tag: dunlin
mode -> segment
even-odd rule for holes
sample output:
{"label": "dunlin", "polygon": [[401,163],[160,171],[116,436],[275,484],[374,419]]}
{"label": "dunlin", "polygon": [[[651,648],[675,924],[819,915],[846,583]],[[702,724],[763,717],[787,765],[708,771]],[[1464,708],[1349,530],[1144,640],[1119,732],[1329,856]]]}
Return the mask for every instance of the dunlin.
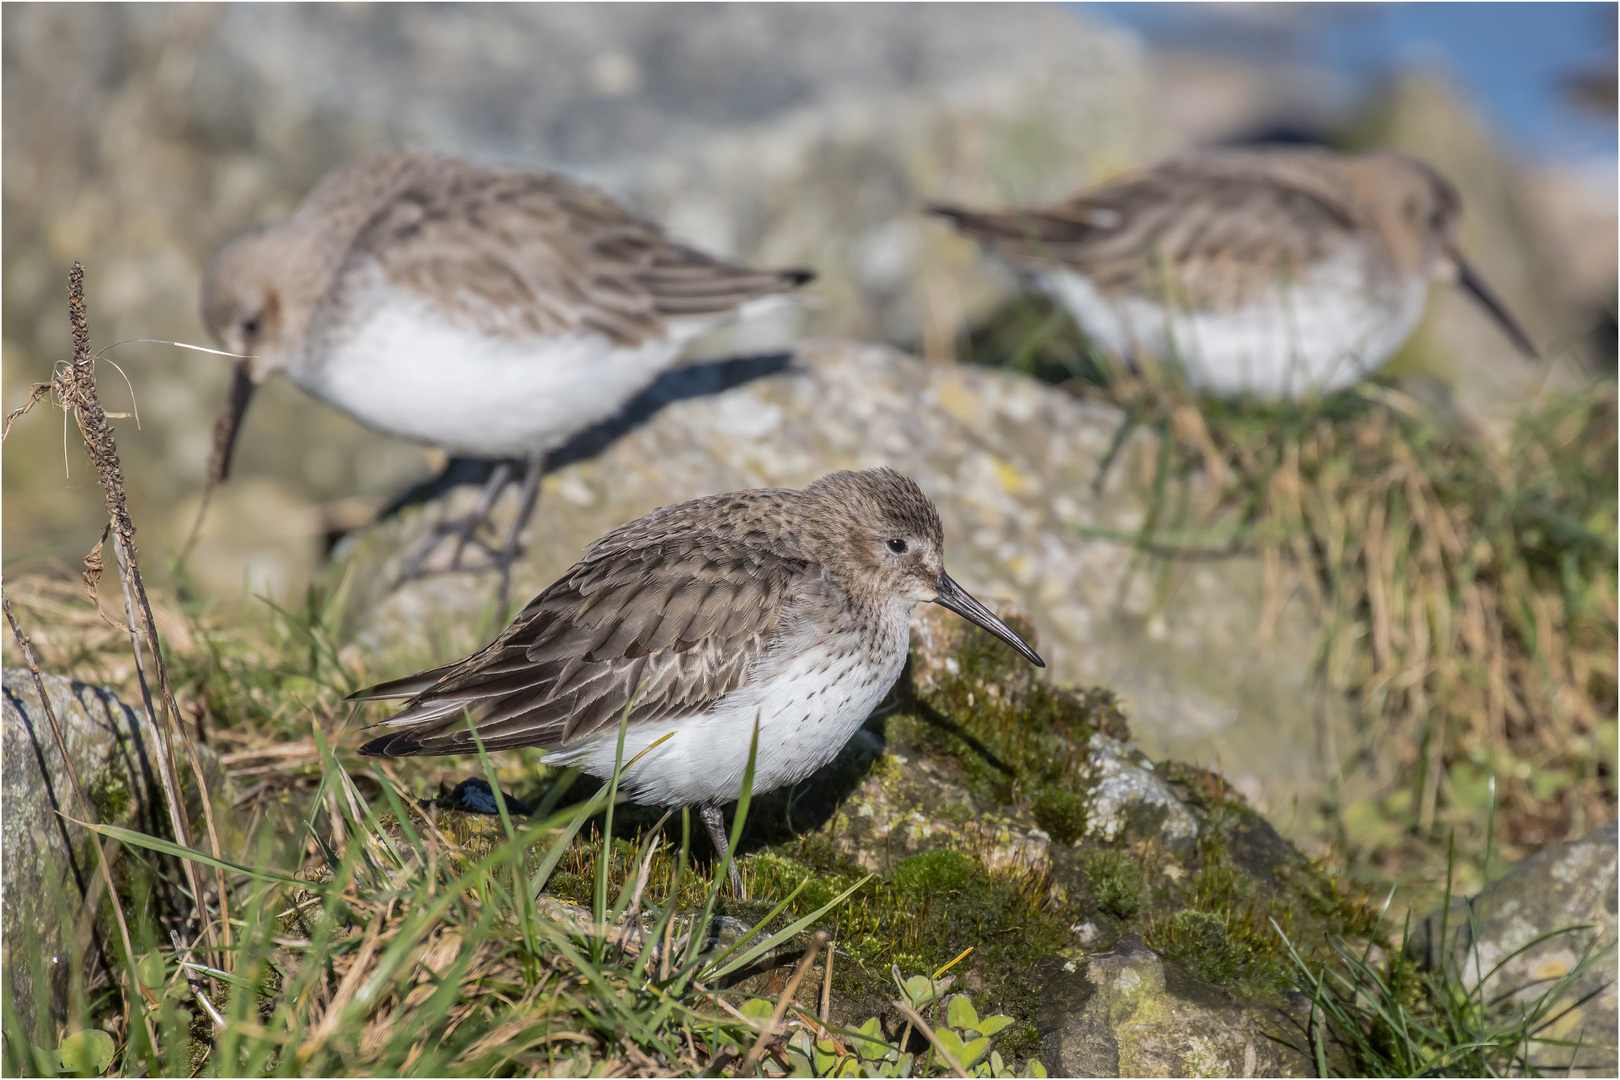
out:
{"label": "dunlin", "polygon": [[1171,161],[1046,206],[992,213],[941,206],[929,208],[987,246],[1067,308],[1090,337],[1106,351],[1128,358],[1144,356],[1181,366],[1193,387],[1223,396],[1293,397],[1343,388],[1379,368],[1404,342],[1419,322],[1432,281],[1455,281],[1475,297],[1525,354],[1536,355],[1528,336],[1461,256],[1457,243],[1460,202],[1452,185],[1421,161],[1389,152],[1350,157],[1303,147],[1209,152]]}
{"label": "dunlin", "polygon": [[355,699],[408,698],[403,708],[381,725],[392,731],[363,745],[361,754],[389,756],[476,753],[474,727],[485,748],[543,747],[549,760],[603,778],[614,771],[621,716],[629,705],[623,761],[671,735],[627,771],[620,784],[630,799],[653,806],[696,806],[722,858],[727,848],[719,806],[739,796],[756,722],[759,734],[753,790],[760,793],[803,779],[835,757],[889,690],[906,662],[910,610],[919,602],[940,603],[991,632],[1039,667],[1045,664],[1025,642],[949,577],[943,568],[943,529],[936,509],[913,481],[889,469],[832,473],[803,490],[763,489],[716,495],[656,510],[596,540],[578,563],[536,597],[492,643],[464,660],[360,692]]}
{"label": "dunlin", "polygon": [[[379,430],[443,448],[453,454],[528,462],[518,517],[503,546],[486,546],[504,574],[536,498],[543,454],[614,413],[676,361],[685,346],[753,301],[789,292],[814,276],[804,270],[756,270],[686,247],[593,189],[555,175],[490,166],[428,153],[390,151],[356,160],[325,177],[290,218],[252,230],[219,251],[208,268],[200,290],[203,320],[223,349],[252,357],[239,363],[230,408],[217,441],[219,477],[228,466],[230,447],[254,386],[276,371],[285,372],[302,390]],[[443,526],[406,564],[409,577],[441,536],[458,536],[454,568],[512,470],[497,467],[476,512]]]}

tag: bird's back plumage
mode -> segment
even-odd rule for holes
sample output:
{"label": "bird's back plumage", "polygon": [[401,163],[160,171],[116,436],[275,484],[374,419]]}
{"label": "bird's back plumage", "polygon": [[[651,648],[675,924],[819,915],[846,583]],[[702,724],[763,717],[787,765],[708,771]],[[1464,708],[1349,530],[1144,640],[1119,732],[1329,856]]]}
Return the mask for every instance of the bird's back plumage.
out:
{"label": "bird's back plumage", "polygon": [[1368,226],[1357,208],[1355,190],[1332,155],[1312,150],[1226,151],[1173,160],[1083,191],[1051,205],[1006,211],[980,211],[944,206],[934,208],[966,234],[984,242],[1011,265],[1031,272],[1070,269],[1087,276],[1105,295],[1163,294],[1169,277],[1174,290],[1192,308],[1227,311],[1276,286],[1280,275],[1302,271]]}
{"label": "bird's back plumage", "polygon": [[759,297],[790,291],[808,279],[807,271],[758,270],[710,255],[670,240],[658,225],[621,207],[598,190],[557,175],[488,166],[438,155],[405,153],[361,160],[345,170],[382,176],[386,181],[365,186],[335,182],[331,193],[316,200],[310,223],[351,213],[336,196],[351,191],[375,200],[334,274],[333,289],[318,318],[329,320],[346,315],[343,296],[358,284],[369,285],[373,269],[389,284],[431,299],[436,308],[467,327],[494,336],[515,337],[599,333],[615,346],[632,346],[667,333],[668,319],[726,314]]}
{"label": "bird's back plumage", "polygon": [[[763,490],[710,497],[655,512],[599,539],[576,565],[535,598],[495,642],[468,659],[402,683],[400,692],[415,695],[386,725],[401,729],[367,744],[362,751],[373,755],[472,753],[476,744],[464,721],[470,714],[487,749],[523,746],[563,747],[615,726],[634,695],[628,722],[635,725],[703,711],[743,685],[753,664],[776,642],[795,603],[801,601],[815,569],[790,534],[781,528],[781,510],[803,496],[797,491]],[[714,509],[726,513],[720,524],[705,520]]]}

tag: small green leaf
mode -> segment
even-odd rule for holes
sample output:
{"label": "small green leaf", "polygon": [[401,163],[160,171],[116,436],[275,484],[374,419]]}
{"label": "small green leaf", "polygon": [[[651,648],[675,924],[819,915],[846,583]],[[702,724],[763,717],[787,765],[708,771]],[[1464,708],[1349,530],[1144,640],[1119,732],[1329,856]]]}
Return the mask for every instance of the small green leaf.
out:
{"label": "small green leaf", "polygon": [[115,1051],[115,1042],[109,1034],[98,1029],[85,1029],[65,1037],[56,1053],[57,1060],[62,1070],[83,1075],[102,1075],[111,1064]]}
{"label": "small green leaf", "polygon": [[1032,1059],[1028,1063],[1025,1071],[1022,1075],[1025,1077],[1036,1078],[1045,1078],[1049,1075],[1040,1061]]}
{"label": "small green leaf", "polygon": [[995,1015],[980,1019],[974,1029],[984,1036],[992,1036],[1014,1022],[1012,1017],[1004,1015]]}
{"label": "small green leaf", "polygon": [[854,1048],[859,1057],[866,1060],[875,1060],[883,1058],[888,1052],[890,1048],[882,1036],[880,1021],[874,1016],[856,1029],[863,1038],[853,1038]]}
{"label": "small green leaf", "polygon": [[166,971],[162,956],[154,951],[140,956],[136,965],[138,978],[142,984],[150,988],[156,988],[162,986],[166,980]]}
{"label": "small green leaf", "polygon": [[738,1011],[750,1019],[765,1020],[771,1016],[774,1010],[774,1005],[771,1001],[761,998],[753,998],[743,1002]]}
{"label": "small green leaf", "polygon": [[970,1068],[989,1050],[990,1042],[988,1038],[982,1036],[964,1044],[960,1053],[956,1055],[959,1063],[965,1068]]}
{"label": "small green leaf", "polygon": [[979,1031],[979,1018],[971,1001],[967,995],[960,994],[951,998],[947,1010],[947,1022],[951,1027],[971,1031]]}
{"label": "small green leaf", "polygon": [[915,1009],[934,1001],[935,987],[933,981],[922,975],[914,975],[904,981],[903,987],[910,1003]]}
{"label": "small green leaf", "polygon": [[935,1036],[940,1047],[960,1062],[964,1049],[962,1039],[952,1030],[945,1028],[941,1028],[935,1031]]}

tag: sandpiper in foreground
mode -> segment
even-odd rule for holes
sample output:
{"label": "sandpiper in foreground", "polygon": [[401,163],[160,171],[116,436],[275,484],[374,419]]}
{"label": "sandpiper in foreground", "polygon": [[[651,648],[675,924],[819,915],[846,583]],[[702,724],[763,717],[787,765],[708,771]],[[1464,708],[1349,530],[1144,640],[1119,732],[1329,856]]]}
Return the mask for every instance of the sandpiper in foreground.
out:
{"label": "sandpiper in foreground", "polygon": [[[673,733],[626,772],[620,786],[632,800],[653,806],[695,806],[723,860],[728,849],[719,806],[739,796],[756,721],[759,731],[753,791],[763,792],[801,780],[834,758],[898,679],[907,654],[910,612],[918,602],[940,603],[996,635],[1038,667],[1045,664],[1029,645],[951,579],[943,568],[943,528],[936,509],[913,481],[889,469],[832,473],[803,490],[763,489],[716,495],[655,510],[597,540],[578,563],[536,597],[492,644],[461,661],[359,692],[355,699],[407,698],[404,708],[381,725],[392,731],[363,745],[361,754],[394,756],[477,752],[473,726],[486,748],[544,747],[549,760],[603,778],[614,770],[621,715],[631,700],[623,761]],[[732,885],[741,895],[742,883],[733,865]]]}
{"label": "sandpiper in foreground", "polygon": [[1128,359],[1143,355],[1181,366],[1193,387],[1224,396],[1296,397],[1340,389],[1376,370],[1402,345],[1421,319],[1431,281],[1455,281],[1476,298],[1525,354],[1536,355],[1528,336],[1461,256],[1456,242],[1460,203],[1454,187],[1421,161],[1391,153],[1345,156],[1309,147],[1208,152],[1170,161],[1046,206],[997,212],[933,206],[1068,308],[1088,335],[1105,350]]}
{"label": "sandpiper in foreground", "polygon": [[[792,291],[814,276],[805,270],[756,270],[671,242],[657,225],[624,210],[599,192],[555,175],[488,166],[428,153],[390,151],[357,160],[327,175],[290,218],[251,231],[219,251],[206,272],[200,296],[204,322],[224,350],[252,357],[239,363],[213,475],[224,477],[232,441],[255,384],[282,370],[304,391],[382,431],[438,446],[454,454],[529,462],[519,512],[504,545],[489,551],[504,578],[537,495],[542,455],[614,413],[677,361],[684,346],[754,301]],[[453,568],[510,475],[498,466],[476,512],[444,526],[406,562],[410,577],[440,537],[458,536]]]}

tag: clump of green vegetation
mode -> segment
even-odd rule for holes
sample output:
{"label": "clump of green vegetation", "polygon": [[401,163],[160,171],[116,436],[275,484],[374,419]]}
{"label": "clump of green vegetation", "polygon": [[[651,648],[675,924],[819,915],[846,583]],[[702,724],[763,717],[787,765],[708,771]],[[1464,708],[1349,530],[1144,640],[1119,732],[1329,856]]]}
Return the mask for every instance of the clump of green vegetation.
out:
{"label": "clump of green vegetation", "polygon": [[1146,887],[1140,868],[1120,852],[1109,850],[1096,850],[1087,853],[1085,865],[1088,884],[1099,910],[1118,919],[1129,921],[1141,911],[1146,900]]}
{"label": "clump of green vegetation", "polygon": [[1053,785],[1040,788],[1034,796],[1031,809],[1036,821],[1045,832],[1059,843],[1073,843],[1084,835],[1087,822],[1086,799],[1082,794],[1063,787]]}
{"label": "clump of green vegetation", "polygon": [[[221,955],[161,934],[157,903],[130,904],[139,955],[115,957],[131,987],[145,987],[148,1000],[81,999],[80,1029],[53,1051],[40,1048],[5,1009],[7,1071],[139,1074],[484,1075],[621,1071],[779,1075],[793,1065],[806,1010],[727,988],[762,958],[790,950],[867,882],[861,877],[835,894],[801,915],[790,911],[807,881],[768,897],[769,911],[741,935],[711,937],[726,873],[696,874],[690,852],[691,820],[682,820],[682,843],[668,852],[660,832],[613,841],[614,792],[607,786],[586,802],[528,822],[499,814],[500,843],[475,847],[447,842],[434,817],[384,780],[373,790],[386,811],[378,813],[347,769],[317,740],[323,770],[307,827],[314,861],[295,874],[273,863],[280,848],[267,822],[252,866],[231,863],[234,944]],[[811,1052],[837,1060],[837,1075],[937,1075],[949,1068],[934,1050],[919,1055],[892,1043],[872,1021],[857,1032],[814,1022]],[[1037,1062],[1020,1072],[1001,1056],[1014,1040],[995,1036],[1011,1019],[979,1016],[967,1003],[952,1006],[932,1038],[978,1076],[1042,1075]],[[940,888],[974,889],[983,882],[967,860],[914,860],[890,887],[910,903]],[[134,851],[220,866],[203,852],[115,826],[96,826]],[[584,890],[585,914],[571,921],[548,911],[542,887],[558,884]],[[583,872],[557,881],[553,871],[572,858]],[[582,829],[600,819],[602,841],[582,843]],[[662,849],[665,870],[658,888],[648,871]],[[924,979],[934,996],[911,1007],[932,1006],[947,984]],[[916,980],[891,977],[892,988],[908,996]],[[745,797],[732,837],[735,843],[748,809]]]}
{"label": "clump of green vegetation", "polygon": [[[1275,945],[1256,937],[1250,924],[1243,920],[1232,920],[1230,916],[1186,907],[1156,926],[1148,944],[1166,959],[1179,963],[1207,982],[1217,985],[1264,993],[1275,988],[1284,974]],[[1275,930],[1269,936],[1275,941]]]}
{"label": "clump of green vegetation", "polygon": [[[890,739],[937,756],[956,759],[963,769],[956,779],[978,798],[1001,804],[1029,803],[1039,807],[1055,829],[1075,837],[1084,829],[1083,807],[1074,796],[1085,796],[1086,741],[1095,730],[1127,739],[1125,718],[1112,694],[1103,689],[1071,690],[1032,678],[1024,661],[1003,644],[976,627],[963,628],[962,646],[951,655],[952,664],[889,722]],[[1018,627],[1031,637],[1031,628]]]}
{"label": "clump of green vegetation", "polygon": [[824,898],[866,880],[822,925],[835,932],[839,958],[833,983],[838,996],[857,1001],[874,1000],[889,983],[891,969],[932,972],[971,951],[957,970],[972,973],[979,1002],[1012,1016],[1016,1022],[1000,1039],[1002,1053],[1013,1060],[1038,1054],[1038,1038],[1034,1024],[1040,1001],[1026,979],[1035,962],[1062,949],[1070,936],[1062,908],[1045,901],[1049,883],[1044,875],[988,871],[978,860],[946,848],[902,859],[887,876],[864,875],[815,833],[746,860],[751,885],[762,896],[779,896],[805,883],[789,914],[823,903]]}

